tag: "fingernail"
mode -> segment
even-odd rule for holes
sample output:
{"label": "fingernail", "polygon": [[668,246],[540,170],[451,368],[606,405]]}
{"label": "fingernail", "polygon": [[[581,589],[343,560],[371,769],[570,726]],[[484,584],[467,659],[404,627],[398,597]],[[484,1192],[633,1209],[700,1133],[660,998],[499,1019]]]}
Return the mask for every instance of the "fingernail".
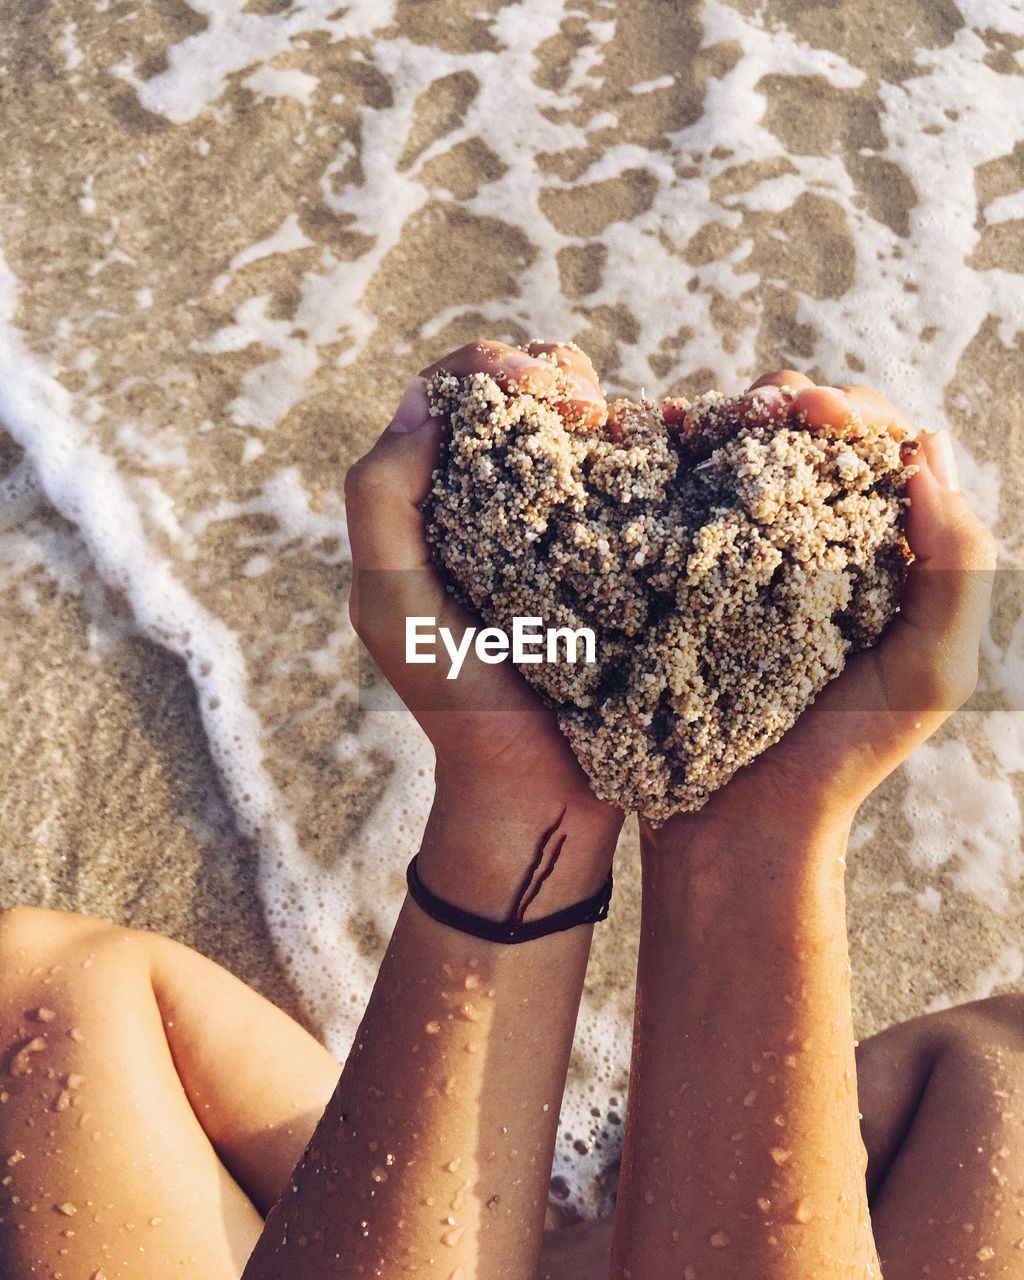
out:
{"label": "fingernail", "polygon": [[[506,372],[515,375],[522,373],[537,372],[554,366],[526,353],[515,351],[502,357],[502,364]],[[604,396],[599,387],[586,376],[578,372],[566,370],[569,382],[581,400],[597,403],[604,402]]]}
{"label": "fingernail", "polygon": [[430,420],[430,408],[425,379],[418,375],[411,380],[396,409],[392,420],[388,425],[388,430],[400,434],[407,434],[417,431]]}
{"label": "fingernail", "polygon": [[543,366],[544,362],[537,357],[524,352],[511,351],[501,357],[501,364],[507,371],[518,372],[528,369],[533,369]]}
{"label": "fingernail", "polygon": [[574,373],[569,375],[569,380],[581,399],[598,403],[603,403],[605,398],[599,387],[588,378],[581,374]]}
{"label": "fingernail", "polygon": [[944,430],[933,434],[928,441],[928,459],[931,469],[941,484],[946,488],[954,491],[959,490],[957,469],[951,434]]}

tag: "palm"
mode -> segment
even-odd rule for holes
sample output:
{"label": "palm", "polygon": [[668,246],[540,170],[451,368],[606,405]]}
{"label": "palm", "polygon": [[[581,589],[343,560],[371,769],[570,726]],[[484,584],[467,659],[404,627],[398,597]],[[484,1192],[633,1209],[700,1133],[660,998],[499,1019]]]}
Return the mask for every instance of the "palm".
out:
{"label": "palm", "polygon": [[[488,665],[469,654],[457,679],[447,680],[448,667],[443,648],[435,665],[409,665],[405,652],[405,618],[426,616],[458,638],[481,621],[448,595],[429,555],[420,507],[429,490],[440,444],[441,426],[435,418],[413,433],[385,432],[372,452],[351,468],[345,485],[354,567],[350,609],[358,631],[380,667],[430,737],[441,767],[526,790],[529,780],[587,793],[587,782],[552,713],[509,662]],[[462,376],[479,371],[488,372],[504,386],[512,376],[531,390],[553,382],[552,361],[569,374],[580,392],[571,407],[602,420],[607,408],[591,363],[578,349],[535,343],[525,353],[492,341],[467,345],[420,372],[424,380],[440,369]]]}
{"label": "palm", "polygon": [[[929,439],[924,439],[921,470],[910,479],[906,533],[915,558],[904,587],[900,610],[875,647],[850,656],[842,674],[829,683],[783,738],[742,770],[706,804],[700,820],[762,808],[799,822],[824,813],[846,820],[874,787],[968,698],[976,683],[979,641],[987,610],[996,555],[995,544],[962,495],[937,480]],[[787,412],[804,409],[800,424],[814,430],[840,421],[851,411],[890,428],[900,439],[915,434],[906,419],[877,393],[865,388],[819,388],[801,375],[787,371],[769,376],[753,386],[788,385],[799,391]],[[672,823],[684,823],[696,816],[683,814]]]}

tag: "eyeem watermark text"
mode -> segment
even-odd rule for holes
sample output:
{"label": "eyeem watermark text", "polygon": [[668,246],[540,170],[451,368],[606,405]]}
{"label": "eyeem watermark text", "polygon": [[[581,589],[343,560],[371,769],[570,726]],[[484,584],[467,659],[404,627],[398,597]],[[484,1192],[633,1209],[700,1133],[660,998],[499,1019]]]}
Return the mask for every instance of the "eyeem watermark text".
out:
{"label": "eyeem watermark text", "polygon": [[513,617],[511,635],[499,627],[467,628],[457,641],[448,627],[438,627],[434,617],[412,616],[405,619],[405,662],[412,664],[434,664],[439,660],[438,639],[449,657],[448,680],[457,678],[471,649],[480,661],[493,665],[510,659],[517,664],[566,661],[574,663],[579,660],[579,648],[582,643],[584,663],[596,663],[596,635],[591,628],[544,628],[540,617]]}

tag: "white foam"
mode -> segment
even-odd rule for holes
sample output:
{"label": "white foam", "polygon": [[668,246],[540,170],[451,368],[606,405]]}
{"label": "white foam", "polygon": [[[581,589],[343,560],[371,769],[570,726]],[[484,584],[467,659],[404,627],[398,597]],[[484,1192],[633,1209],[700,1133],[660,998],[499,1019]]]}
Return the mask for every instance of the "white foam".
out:
{"label": "white foam", "polygon": [[[137,78],[132,67],[124,64],[110,70],[133,86],[146,110],[163,115],[173,123],[182,124],[192,120],[222,95],[230,74],[266,63],[288,48],[295,36],[321,30],[335,39],[369,36],[378,27],[387,25],[393,18],[394,0],[354,0],[339,11],[336,0],[299,0],[280,13],[269,14],[245,13],[245,0],[191,0],[190,8],[208,19],[206,28],[169,47],[168,69],[144,82]],[[330,18],[341,11],[343,17]]]}
{"label": "white foam", "polygon": [[1000,914],[1008,905],[1012,890],[1019,885],[1024,874],[1019,845],[1010,835],[1022,831],[1021,813],[1011,776],[985,776],[966,741],[951,737],[940,743],[927,742],[903,765],[910,792],[904,806],[912,828],[909,855],[914,864],[933,871],[954,860],[953,882],[957,887]]}
{"label": "white foam", "polygon": [[[992,995],[998,987],[1012,987],[1018,985],[1024,975],[1024,955],[1018,947],[1004,946],[993,963],[979,974],[966,998],[969,1001],[985,999]],[[961,1002],[944,993],[933,998],[928,1004],[925,1011],[929,1013],[939,1012]]]}
{"label": "white foam", "polygon": [[251,90],[259,98],[270,98],[289,97],[299,101],[306,107],[311,106],[313,95],[319,83],[318,78],[293,67],[276,67],[261,65],[242,80],[243,85]]}
{"label": "white foam", "polygon": [[0,421],[23,449],[49,502],[76,524],[102,578],[124,591],[141,632],[183,656],[200,696],[204,725],[212,752],[244,830],[273,851],[275,890],[297,905],[313,909],[319,896],[315,868],[304,868],[284,798],[278,794],[264,769],[260,749],[260,726],[248,698],[244,661],[234,634],[189,594],[147,536],[140,513],[114,463],[98,448],[87,427],[76,420],[71,396],[26,346],[11,322],[17,303],[17,284],[6,263],[0,258],[0,369],[17,371],[17,378],[0,378]]}
{"label": "white foam", "polygon": [[265,239],[248,246],[234,255],[226,271],[214,279],[212,286],[213,293],[218,294],[222,293],[236,272],[251,263],[278,254],[286,254],[294,250],[309,247],[314,244],[301,229],[297,213],[291,212],[283,221],[277,231]]}
{"label": "white foam", "polygon": [[[83,60],[84,55],[77,43],[75,37],[77,26],[75,22],[66,22],[56,43],[58,50],[63,54],[65,62],[65,70],[70,72],[75,70]],[[78,77],[71,77],[71,83],[75,83]]]}

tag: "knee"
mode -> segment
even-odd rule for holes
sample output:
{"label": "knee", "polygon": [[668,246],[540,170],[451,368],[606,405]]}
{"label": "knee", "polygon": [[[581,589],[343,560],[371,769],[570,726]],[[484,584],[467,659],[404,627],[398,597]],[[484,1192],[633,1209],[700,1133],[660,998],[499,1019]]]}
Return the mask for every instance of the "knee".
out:
{"label": "knee", "polygon": [[40,966],[60,964],[62,958],[81,945],[98,940],[115,932],[117,927],[105,921],[76,913],[25,906],[16,906],[0,910],[0,984],[9,984],[12,979]]}
{"label": "knee", "polygon": [[1024,994],[1012,993],[973,1002],[946,1012],[939,1039],[939,1059],[953,1078],[957,1080],[965,1097],[977,1094],[990,1107],[999,1099],[1024,1089]]}
{"label": "knee", "polygon": [[997,1048],[1024,1058],[1024,993],[1013,992],[976,1001],[960,1007],[956,1012],[962,1016],[959,1025],[961,1037],[973,1045],[988,1048]]}

